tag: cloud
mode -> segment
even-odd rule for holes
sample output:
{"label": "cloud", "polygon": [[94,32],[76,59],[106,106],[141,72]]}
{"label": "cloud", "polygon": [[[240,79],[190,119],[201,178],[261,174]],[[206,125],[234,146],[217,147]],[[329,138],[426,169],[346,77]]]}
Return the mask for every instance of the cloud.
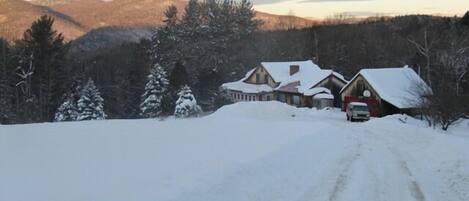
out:
{"label": "cloud", "polygon": [[349,12],[344,12],[344,14],[355,17],[365,17],[382,16],[390,16],[395,14],[396,13],[386,12],[382,12],[364,11],[347,11]]}
{"label": "cloud", "polygon": [[304,1],[300,1],[300,3],[307,3],[322,2],[346,2],[361,1],[374,1],[372,0],[302,0]]}
{"label": "cloud", "polygon": [[[307,3],[324,2],[345,2],[362,1],[374,1],[372,0],[303,0],[298,2],[299,3]],[[295,0],[253,0],[253,2],[255,5],[272,4],[278,3],[292,1],[290,2],[295,2]]]}
{"label": "cloud", "polygon": [[269,4],[273,4],[277,3],[291,1],[289,0],[253,0],[252,2],[256,5]]}

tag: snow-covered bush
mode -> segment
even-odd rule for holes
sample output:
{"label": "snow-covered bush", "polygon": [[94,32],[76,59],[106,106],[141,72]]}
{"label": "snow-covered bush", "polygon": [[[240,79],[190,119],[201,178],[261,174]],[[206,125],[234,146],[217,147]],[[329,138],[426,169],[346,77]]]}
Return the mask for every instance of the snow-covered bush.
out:
{"label": "snow-covered bush", "polygon": [[104,112],[104,100],[101,96],[99,91],[96,87],[92,79],[91,78],[83,88],[81,92],[81,96],[77,103],[78,109],[78,114],[77,121],[88,120],[102,120],[106,118],[106,114]]}
{"label": "snow-covered bush", "polygon": [[55,114],[54,120],[55,122],[70,121],[76,121],[78,116],[78,113],[76,104],[74,99],[73,96],[69,96],[59,107],[56,113]]}
{"label": "snow-covered bush", "polygon": [[150,69],[150,73],[147,77],[147,81],[144,94],[142,96],[142,103],[140,104],[140,108],[141,112],[140,115],[145,118],[153,118],[157,117],[161,114],[162,110],[162,101],[164,96],[167,91],[169,83],[166,72],[164,70],[158,63],[152,68]]}
{"label": "snow-covered bush", "polygon": [[179,118],[194,117],[198,116],[202,111],[200,106],[198,105],[196,100],[189,86],[185,85],[187,86],[182,87],[180,91],[178,93],[179,98],[176,102],[176,105],[174,115]]}

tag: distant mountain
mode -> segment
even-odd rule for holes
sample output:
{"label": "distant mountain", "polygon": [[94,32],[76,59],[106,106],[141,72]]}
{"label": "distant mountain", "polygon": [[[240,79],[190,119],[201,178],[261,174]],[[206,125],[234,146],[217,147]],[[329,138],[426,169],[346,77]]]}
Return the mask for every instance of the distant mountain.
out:
{"label": "distant mountain", "polygon": [[[58,31],[63,33],[67,40],[71,40],[83,35],[94,29],[105,27],[143,28],[161,26],[164,18],[164,11],[171,5],[175,5],[181,13],[188,1],[184,0],[0,0],[0,35],[11,40],[21,38],[23,33],[31,24],[36,19],[42,15],[46,14],[50,15],[56,19],[55,27]],[[314,21],[299,17],[276,15],[261,12],[257,12],[257,18],[264,21],[263,29],[270,30],[297,27],[305,27],[314,24]]]}
{"label": "distant mountain", "polygon": [[69,54],[77,57],[84,58],[88,56],[93,54],[96,50],[110,48],[129,42],[138,42],[142,39],[150,39],[156,28],[148,27],[137,28],[119,27],[103,27],[95,29],[76,39],[71,42],[71,48]]}
{"label": "distant mountain", "polygon": [[72,0],[24,0],[35,4],[42,5],[51,5],[61,3],[66,3]]}
{"label": "distant mountain", "polygon": [[[118,26],[156,26],[161,25],[164,17],[164,11],[171,5],[175,5],[181,13],[188,1],[184,0],[110,0],[106,1],[100,0],[76,0],[65,3],[60,3],[50,6],[55,10],[69,15],[78,21],[89,27]],[[315,22],[311,20],[303,18],[291,16],[274,15],[262,12],[257,12],[257,18],[264,21],[263,29],[271,29],[288,28],[285,26],[296,27],[304,27],[309,26]],[[65,1],[63,0],[55,0],[58,1]]]}
{"label": "distant mountain", "polygon": [[91,29],[100,27],[111,26],[122,26],[139,27],[156,26],[161,25],[164,18],[164,12],[169,5],[174,5],[180,9],[181,11],[188,2],[184,0],[105,0],[76,0],[64,3],[55,4],[49,7],[59,12],[65,13],[80,22],[87,27]]}
{"label": "distant mountain", "polygon": [[282,15],[277,15],[261,12],[256,12],[256,18],[261,20],[265,23],[262,25],[262,29],[267,30],[275,30],[282,29],[295,28],[299,28],[308,27],[319,23],[319,20],[312,20],[304,18],[294,16]]}
{"label": "distant mountain", "polygon": [[86,33],[86,28],[72,18],[62,13],[56,11],[48,7],[36,5],[34,5],[28,2],[19,0],[0,0],[0,35],[10,40],[20,39],[25,30],[30,27],[32,22],[42,15],[46,14],[52,16],[55,20],[54,27],[65,35],[67,39],[73,39],[78,37]]}

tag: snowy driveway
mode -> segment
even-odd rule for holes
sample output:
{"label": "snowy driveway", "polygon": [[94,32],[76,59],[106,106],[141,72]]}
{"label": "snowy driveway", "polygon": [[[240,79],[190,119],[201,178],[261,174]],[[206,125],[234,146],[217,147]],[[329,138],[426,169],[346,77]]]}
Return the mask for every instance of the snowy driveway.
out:
{"label": "snowy driveway", "polygon": [[157,121],[153,120],[123,120],[54,124],[39,124],[19,126],[0,126],[0,201],[133,201],[205,201],[209,200],[226,201],[333,201],[338,200],[385,201],[403,200],[408,201],[440,200],[445,201],[469,201],[469,138],[455,136],[469,130],[461,129],[450,136],[425,127],[423,122],[410,119],[405,125],[394,116],[363,123],[346,122],[343,113],[336,111],[319,111],[295,108],[273,102],[269,103],[241,103],[226,107],[212,115],[201,119]]}

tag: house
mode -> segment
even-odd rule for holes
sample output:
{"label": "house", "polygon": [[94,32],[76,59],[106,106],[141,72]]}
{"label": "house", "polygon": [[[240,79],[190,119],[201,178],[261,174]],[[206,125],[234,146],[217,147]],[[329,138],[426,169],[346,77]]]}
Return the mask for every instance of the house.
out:
{"label": "house", "polygon": [[341,91],[340,93],[343,103],[342,109],[344,110],[349,102],[363,102],[367,103],[370,110],[370,115],[376,117],[399,113],[416,114],[421,97],[418,91],[423,88],[428,90],[429,88],[426,84],[414,70],[406,66],[402,68],[387,68],[363,69],[356,75],[352,79]]}
{"label": "house", "polygon": [[222,88],[226,90],[231,98],[234,102],[243,101],[264,101],[277,100],[292,105],[300,107],[316,107],[321,108],[327,106],[341,106],[341,100],[339,96],[339,92],[347,82],[342,75],[331,70],[325,70],[321,69],[310,60],[305,61],[279,62],[263,62],[258,66],[247,73],[245,77],[237,81],[223,84]]}

